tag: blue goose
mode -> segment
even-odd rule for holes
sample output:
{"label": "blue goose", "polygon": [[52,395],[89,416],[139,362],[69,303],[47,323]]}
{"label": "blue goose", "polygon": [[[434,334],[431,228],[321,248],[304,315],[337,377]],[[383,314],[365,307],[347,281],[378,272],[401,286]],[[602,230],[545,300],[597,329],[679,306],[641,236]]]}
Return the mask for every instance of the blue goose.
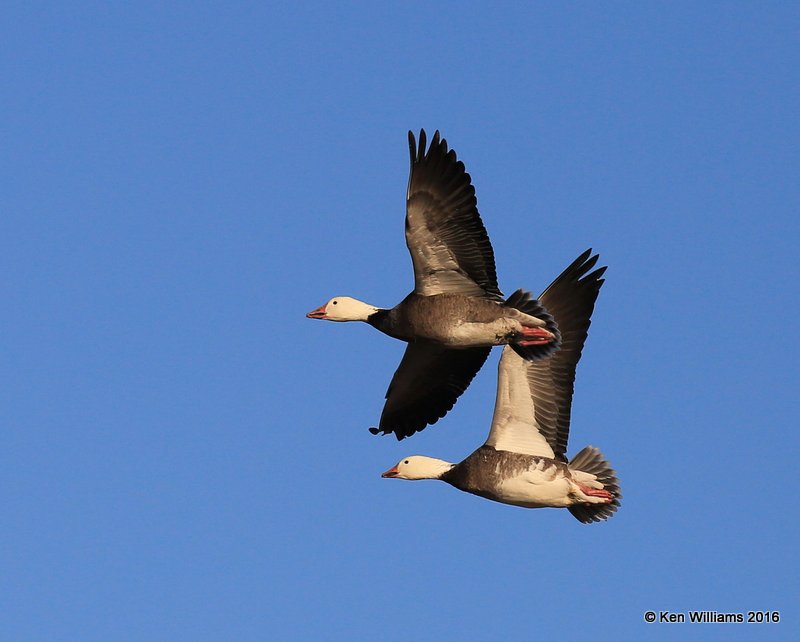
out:
{"label": "blue goose", "polygon": [[436,131],[428,148],[425,131],[421,130],[418,144],[413,133],[408,132],[411,167],[407,192],[405,236],[412,260],[415,282],[414,290],[400,303],[391,309],[383,309],[347,296],[337,296],[306,315],[310,318],[341,322],[363,321],[392,337],[409,343],[390,384],[378,427],[370,429],[373,434],[394,434],[399,441],[434,423],[449,411],[485,362],[492,346],[508,344],[524,360],[537,360],[548,356],[558,349],[560,337],[557,325],[545,309],[525,291],[517,290],[506,300],[498,288],[493,250],[478,211],[474,188],[464,166]]}

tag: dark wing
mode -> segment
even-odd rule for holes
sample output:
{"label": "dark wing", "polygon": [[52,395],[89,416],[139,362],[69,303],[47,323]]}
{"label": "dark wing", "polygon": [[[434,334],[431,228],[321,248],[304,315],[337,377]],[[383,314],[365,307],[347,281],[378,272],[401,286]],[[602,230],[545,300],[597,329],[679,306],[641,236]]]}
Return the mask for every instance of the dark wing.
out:
{"label": "dark wing", "polygon": [[464,392],[489,355],[491,347],[460,349],[451,349],[429,342],[419,341],[409,343],[387,391],[385,404],[378,429],[370,429],[373,433],[394,434],[400,440],[422,430],[444,416],[454,405],[459,396]]}
{"label": "dark wing", "polygon": [[421,129],[418,148],[413,133],[409,131],[409,144],[411,165],[407,196],[406,239],[412,259],[415,276],[415,292],[422,295],[453,293],[502,299],[502,294],[498,288],[493,250],[487,233],[478,212],[475,191],[469,175],[453,150],[448,150],[446,140],[441,139],[438,130],[434,135],[430,148],[426,151],[426,133]]}
{"label": "dark wing", "polygon": [[588,274],[598,261],[599,255],[591,256],[590,248],[579,257],[550,285],[540,297],[541,302],[555,318],[561,333],[562,341],[560,349],[551,360],[530,363],[528,370],[528,380],[535,408],[536,421],[557,456],[565,460],[569,431],[576,367],[581,355],[591,321],[591,315],[604,280],[602,276],[608,268],[602,267]]}
{"label": "dark wing", "polygon": [[496,449],[557,458],[565,462],[569,430],[576,366],[580,358],[596,300],[603,282],[604,266],[587,275],[600,258],[587,250],[566,269],[545,291],[539,299],[556,320],[561,334],[561,347],[552,358],[533,362],[525,362],[508,347],[504,349],[499,368],[498,391],[491,431],[487,443]]}

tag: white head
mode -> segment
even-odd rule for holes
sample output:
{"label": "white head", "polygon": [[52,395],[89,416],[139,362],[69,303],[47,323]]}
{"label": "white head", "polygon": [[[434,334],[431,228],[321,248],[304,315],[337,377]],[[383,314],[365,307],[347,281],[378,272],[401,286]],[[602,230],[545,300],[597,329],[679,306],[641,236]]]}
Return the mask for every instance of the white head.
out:
{"label": "white head", "polygon": [[382,478],[397,478],[409,480],[432,479],[437,479],[452,468],[453,464],[442,460],[425,456],[410,456],[402,460],[392,468],[382,474]]}
{"label": "white head", "polygon": [[341,322],[350,321],[367,321],[368,317],[380,309],[353,298],[344,296],[333,298],[325,304],[307,314],[308,318],[322,319]]}

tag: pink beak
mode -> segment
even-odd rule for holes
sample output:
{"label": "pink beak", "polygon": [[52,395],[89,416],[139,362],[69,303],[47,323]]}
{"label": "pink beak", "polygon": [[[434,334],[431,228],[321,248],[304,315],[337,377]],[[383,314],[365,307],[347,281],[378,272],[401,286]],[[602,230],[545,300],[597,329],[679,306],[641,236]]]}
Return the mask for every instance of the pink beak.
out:
{"label": "pink beak", "polygon": [[306,314],[307,318],[320,319],[327,319],[326,312],[326,308],[327,304],[325,304],[316,309]]}
{"label": "pink beak", "polygon": [[383,478],[393,478],[398,476],[399,472],[396,465],[394,467],[381,474],[382,479]]}

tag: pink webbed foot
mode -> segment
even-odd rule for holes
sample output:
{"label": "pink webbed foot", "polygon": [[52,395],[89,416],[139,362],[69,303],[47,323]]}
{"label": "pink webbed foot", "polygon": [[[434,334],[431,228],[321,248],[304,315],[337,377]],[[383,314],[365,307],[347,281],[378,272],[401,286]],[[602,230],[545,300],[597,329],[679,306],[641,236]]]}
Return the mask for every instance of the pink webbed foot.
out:
{"label": "pink webbed foot", "polygon": [[545,345],[551,342],[555,339],[555,335],[546,329],[537,327],[530,327],[524,326],[522,329],[523,340],[517,343],[521,346],[526,346]]}
{"label": "pink webbed foot", "polygon": [[609,492],[603,489],[597,489],[581,484],[579,484],[580,489],[585,495],[594,497],[598,497],[606,500],[610,503],[613,499],[613,495]]}

